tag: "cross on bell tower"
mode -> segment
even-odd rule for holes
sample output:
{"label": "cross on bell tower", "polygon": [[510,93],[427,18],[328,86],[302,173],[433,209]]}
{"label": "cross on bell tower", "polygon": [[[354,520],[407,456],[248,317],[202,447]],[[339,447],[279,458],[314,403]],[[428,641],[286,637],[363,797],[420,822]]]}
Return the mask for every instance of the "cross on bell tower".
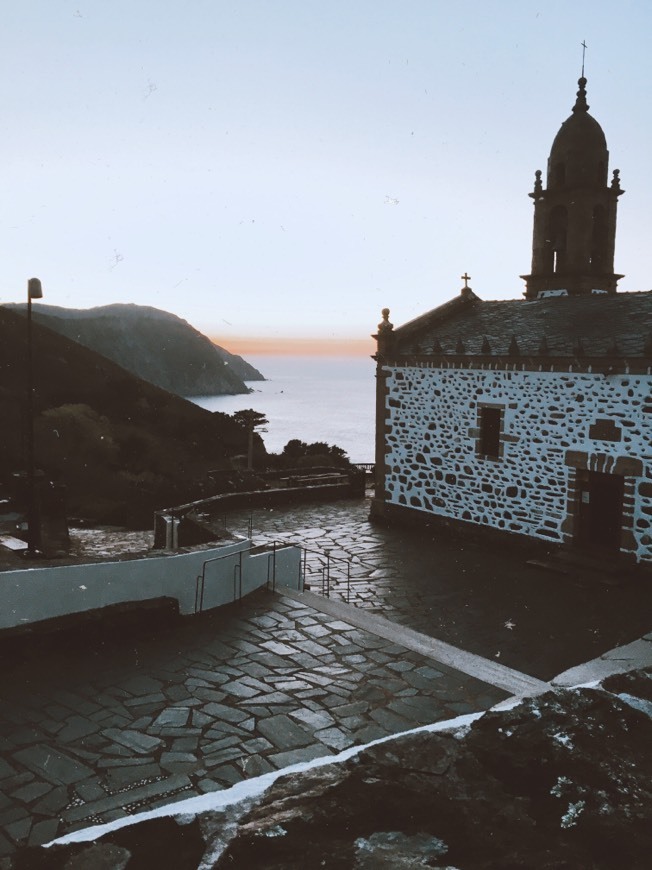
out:
{"label": "cross on bell tower", "polygon": [[582,73],[572,115],[563,123],[554,140],[548,161],[546,184],[544,189],[540,170],[536,173],[534,189],[530,195],[534,202],[534,224],[531,274],[522,276],[526,282],[525,298],[532,299],[542,295],[589,295],[594,292],[615,293],[617,282],[623,276],[614,273],[614,261],[617,201],[622,192],[618,170],[614,170],[612,180],[608,185],[608,166],[609,154],[605,137],[600,124],[589,114],[586,96],[586,79]]}

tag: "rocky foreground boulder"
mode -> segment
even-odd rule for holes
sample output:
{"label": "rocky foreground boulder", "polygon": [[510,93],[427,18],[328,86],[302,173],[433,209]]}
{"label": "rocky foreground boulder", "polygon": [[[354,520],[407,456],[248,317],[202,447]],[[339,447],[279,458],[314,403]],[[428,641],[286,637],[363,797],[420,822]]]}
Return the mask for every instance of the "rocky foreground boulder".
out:
{"label": "rocky foreground boulder", "polygon": [[488,712],[469,726],[446,733],[418,732],[368,747],[347,760],[282,777],[257,798],[193,816],[150,820],[112,832],[96,842],[24,850],[5,862],[6,870],[121,868],[240,868],[244,870],[384,870],[422,867],[465,870],[638,870],[649,867],[652,850],[652,672],[641,671],[607,679],[602,687],[552,691],[502,712]]}

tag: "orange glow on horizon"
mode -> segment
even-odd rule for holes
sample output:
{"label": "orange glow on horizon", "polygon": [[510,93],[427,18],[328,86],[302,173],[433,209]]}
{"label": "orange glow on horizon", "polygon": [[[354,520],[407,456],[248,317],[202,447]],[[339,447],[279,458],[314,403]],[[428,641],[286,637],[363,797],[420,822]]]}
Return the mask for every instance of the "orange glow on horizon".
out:
{"label": "orange glow on horizon", "polygon": [[375,342],[371,339],[286,338],[234,337],[227,337],[211,335],[211,340],[233,353],[244,356],[251,355],[284,355],[307,356],[369,356],[375,353],[376,349]]}

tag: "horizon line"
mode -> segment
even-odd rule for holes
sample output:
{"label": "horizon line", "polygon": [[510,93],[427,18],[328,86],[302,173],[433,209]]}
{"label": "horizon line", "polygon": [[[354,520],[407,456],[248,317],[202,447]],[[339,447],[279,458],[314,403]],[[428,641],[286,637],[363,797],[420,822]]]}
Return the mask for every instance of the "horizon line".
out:
{"label": "horizon line", "polygon": [[208,336],[213,342],[233,353],[240,355],[334,356],[355,356],[372,355],[376,349],[373,339],[350,338],[334,338],[260,337],[250,336],[228,337],[213,333]]}

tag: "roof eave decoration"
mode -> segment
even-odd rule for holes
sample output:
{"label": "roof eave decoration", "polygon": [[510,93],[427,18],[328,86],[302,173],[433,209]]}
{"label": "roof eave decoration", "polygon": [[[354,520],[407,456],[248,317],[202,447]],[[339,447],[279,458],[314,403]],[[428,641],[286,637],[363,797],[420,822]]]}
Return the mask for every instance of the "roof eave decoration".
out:
{"label": "roof eave decoration", "polygon": [[443,323],[449,319],[455,317],[474,306],[483,302],[469,287],[466,295],[459,295],[445,303],[394,329],[395,338],[404,339],[410,337],[422,329],[431,328]]}
{"label": "roof eave decoration", "polygon": [[585,372],[603,376],[635,373],[650,374],[652,356],[631,358],[619,355],[587,356],[579,357],[573,354],[558,355],[554,356],[537,354],[515,356],[505,355],[462,354],[448,353],[444,354],[398,353],[390,356],[385,362],[390,365],[447,368],[457,368],[483,370],[512,370],[558,372]]}

